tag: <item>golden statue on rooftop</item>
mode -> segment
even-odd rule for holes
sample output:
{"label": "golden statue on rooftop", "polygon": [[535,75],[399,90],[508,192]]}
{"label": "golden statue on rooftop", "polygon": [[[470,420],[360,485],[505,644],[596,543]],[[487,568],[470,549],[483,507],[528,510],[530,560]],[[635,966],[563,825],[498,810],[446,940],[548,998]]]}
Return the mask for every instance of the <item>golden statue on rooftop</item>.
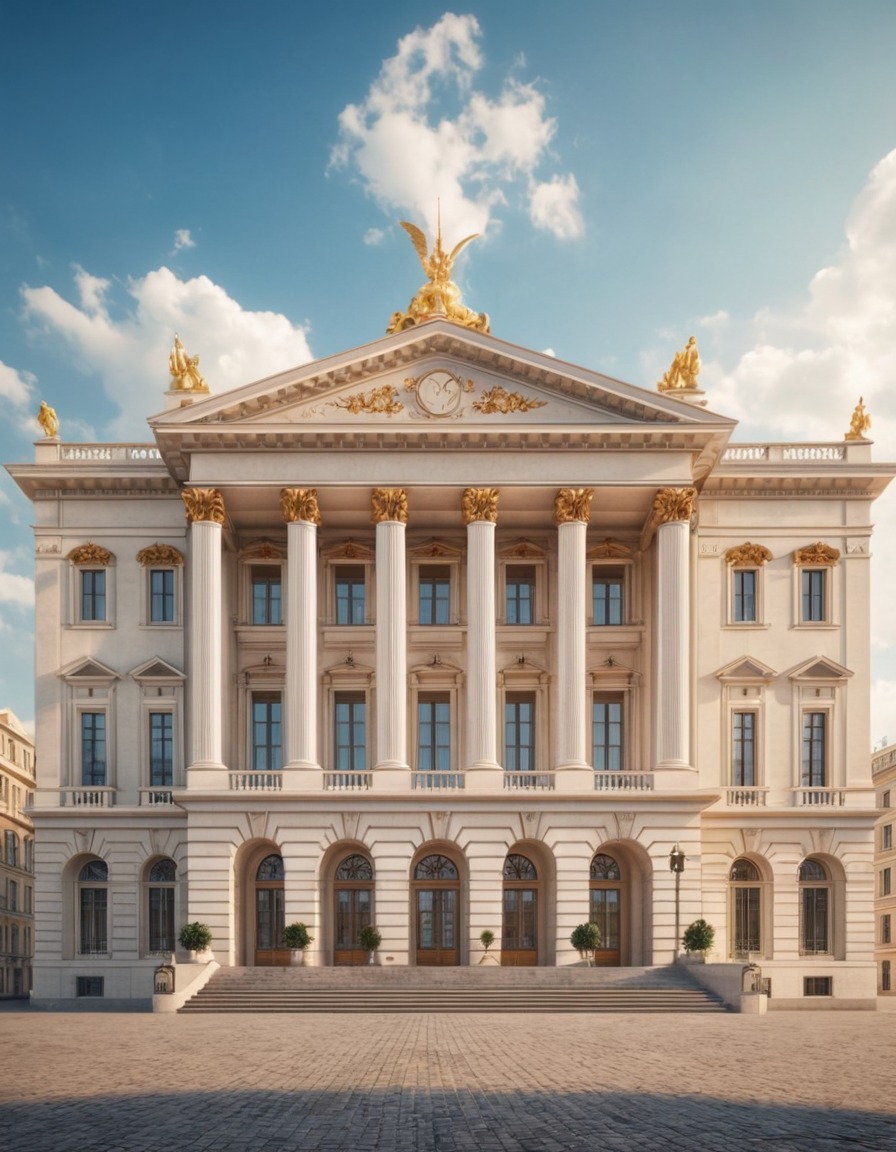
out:
{"label": "golden statue on rooftop", "polygon": [[460,290],[450,277],[454,262],[461,250],[479,234],[473,234],[462,240],[447,255],[442,244],[440,216],[435,246],[430,254],[425,235],[416,225],[402,221],[401,225],[410,236],[424,271],[429,279],[418,291],[405,312],[394,312],[386,334],[404,330],[424,321],[441,317],[466,327],[485,333],[490,333],[489,317],[484,313],[476,313],[462,303]]}
{"label": "golden statue on rooftop", "polygon": [[199,355],[190,358],[177,334],[175,334],[174,345],[169,356],[169,371],[171,378],[170,390],[178,390],[208,393],[209,389],[198,369]]}
{"label": "golden statue on rooftop", "polygon": [[42,399],[37,416],[37,420],[47,439],[57,438],[59,430],[59,421],[55,410],[44,401]]}
{"label": "golden statue on rooftop", "polygon": [[701,367],[700,357],[695,337],[691,335],[684,349],[675,354],[670,368],[656,386],[659,392],[674,390],[697,389],[697,380]]}
{"label": "golden statue on rooftop", "polygon": [[848,441],[868,439],[866,435],[871,426],[871,419],[863,403],[863,397],[860,397],[859,403],[854,410],[850,420],[850,428],[845,434],[844,439]]}

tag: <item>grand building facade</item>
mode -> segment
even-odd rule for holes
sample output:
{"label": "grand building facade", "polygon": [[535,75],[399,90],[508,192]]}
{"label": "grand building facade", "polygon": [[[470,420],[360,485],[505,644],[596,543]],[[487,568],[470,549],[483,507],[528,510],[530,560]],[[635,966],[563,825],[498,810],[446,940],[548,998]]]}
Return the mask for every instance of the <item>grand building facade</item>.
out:
{"label": "grand building facade", "polygon": [[657,389],[646,390],[499,340],[434,277],[384,338],[216,397],[177,341],[166,404],[146,444],[69,444],[50,420],[33,462],[9,469],[34,506],[37,603],[37,943],[33,997],[47,1003],[84,996],[148,999],[154,970],[187,920],[209,924],[220,964],[284,964],[281,925],[303,920],[314,936],[307,964],[363,963],[358,930],[375,922],[382,966],[476,964],[488,928],[503,964],[556,966],[580,962],[568,941],[573,927],[591,919],[603,929],[598,963],[642,966],[673,961],[683,927],[702,916],[716,929],[713,961],[760,964],[776,1005],[869,1005],[875,997],[873,828],[876,812],[869,762],[869,576],[873,503],[893,471],[873,462],[862,411],[845,439],[816,444],[732,444],[735,422],[710,410],[697,384],[696,345],[688,344]]}
{"label": "grand building facade", "polygon": [[31,989],[34,923],[33,909],[34,891],[34,835],[29,810],[35,784],[34,742],[14,713],[4,708],[0,712],[0,835],[2,839],[2,854],[0,858],[0,998],[26,997]]}

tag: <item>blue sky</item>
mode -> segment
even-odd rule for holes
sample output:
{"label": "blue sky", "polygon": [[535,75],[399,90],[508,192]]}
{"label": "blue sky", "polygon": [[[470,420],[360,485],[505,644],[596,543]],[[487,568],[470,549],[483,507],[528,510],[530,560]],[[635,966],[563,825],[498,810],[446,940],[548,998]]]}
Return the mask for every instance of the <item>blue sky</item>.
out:
{"label": "blue sky", "polygon": [[[689,334],[698,336],[711,408],[742,421],[736,439],[841,439],[860,393],[870,411],[877,461],[896,457],[896,14],[892,0],[755,0],[751,3],[492,0],[470,6],[347,1],[335,8],[294,2],[7,0],[0,26],[0,395],[7,416],[0,427],[0,459],[31,460],[40,398],[56,407],[67,440],[145,440],[145,417],[161,409],[172,333],[178,331],[215,392],[377,338],[420,284],[420,266],[398,219],[433,225],[439,195],[447,242],[481,230],[456,269],[468,305],[490,314],[494,334],[651,388]],[[31,721],[32,550],[29,506],[5,474],[0,480],[0,703]],[[896,607],[884,574],[896,560],[896,497],[877,504],[873,738],[885,736],[896,705]]]}

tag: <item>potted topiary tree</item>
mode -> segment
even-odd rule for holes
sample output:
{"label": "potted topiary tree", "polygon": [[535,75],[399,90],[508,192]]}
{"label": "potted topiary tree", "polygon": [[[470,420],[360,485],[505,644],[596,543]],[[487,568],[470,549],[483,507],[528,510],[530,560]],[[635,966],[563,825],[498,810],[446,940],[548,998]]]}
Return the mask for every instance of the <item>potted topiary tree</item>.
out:
{"label": "potted topiary tree", "polygon": [[361,929],[359,936],[360,946],[368,952],[368,964],[372,966],[375,962],[375,953],[381,943],[381,935],[375,926],[371,925],[367,925]]}
{"label": "potted topiary tree", "polygon": [[488,950],[495,940],[495,935],[493,931],[486,929],[481,932],[479,938],[484,950],[484,954],[478,963],[483,964],[491,964],[498,963],[497,959],[492,955],[490,955]]}
{"label": "potted topiary tree", "polygon": [[600,946],[602,938],[599,926],[592,923],[584,923],[576,927],[571,934],[570,942],[580,955],[586,961],[588,966],[593,966],[594,951]]}
{"label": "potted topiary tree", "polygon": [[686,929],[682,938],[682,944],[689,959],[697,958],[692,954],[699,953],[701,959],[705,961],[706,953],[712,949],[714,938],[714,928],[701,918],[691,923]]}
{"label": "potted topiary tree", "polygon": [[183,925],[179,935],[179,942],[182,947],[189,952],[193,960],[197,959],[199,954],[207,952],[212,942],[212,933],[208,925],[197,921]]}
{"label": "potted topiary tree", "polygon": [[314,941],[305,923],[295,922],[283,927],[283,943],[291,952],[291,964],[301,966],[304,962],[304,951]]}

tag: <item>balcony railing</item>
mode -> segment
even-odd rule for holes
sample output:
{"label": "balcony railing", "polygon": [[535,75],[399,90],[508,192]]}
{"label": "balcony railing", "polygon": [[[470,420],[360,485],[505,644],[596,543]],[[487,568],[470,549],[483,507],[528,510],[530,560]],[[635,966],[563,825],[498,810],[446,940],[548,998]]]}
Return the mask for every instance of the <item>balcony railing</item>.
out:
{"label": "balcony railing", "polygon": [[552,791],[555,786],[555,772],[518,772],[504,770],[503,775],[503,789],[513,791]]}
{"label": "balcony railing", "polygon": [[414,771],[412,775],[412,789],[421,790],[464,789],[464,772]]}
{"label": "balcony railing", "polygon": [[845,803],[845,790],[834,788],[799,788],[794,790],[794,800],[795,806],[832,807],[842,807]]}
{"label": "balcony railing", "polygon": [[617,772],[600,770],[594,772],[594,789],[601,792],[608,791],[636,791],[641,792],[654,791],[654,776],[652,772]]}
{"label": "balcony railing", "polygon": [[283,781],[282,773],[278,771],[233,771],[228,773],[230,791],[247,792],[269,792],[282,791]]}
{"label": "balcony railing", "polygon": [[764,463],[825,461],[842,461],[847,459],[848,445],[840,443],[800,444],[751,444],[731,445],[725,449],[722,458],[723,463]]}
{"label": "balcony railing", "polygon": [[752,786],[740,786],[726,789],[725,796],[727,805],[733,807],[765,807],[768,788]]}
{"label": "balcony railing", "polygon": [[371,788],[372,780],[372,773],[367,771],[333,771],[325,770],[323,774],[324,788],[329,791],[366,791]]}
{"label": "balcony railing", "polygon": [[92,462],[101,461],[158,464],[161,460],[161,453],[155,446],[144,444],[88,444],[58,444],[58,459],[68,462]]}
{"label": "balcony railing", "polygon": [[149,788],[144,788],[139,790],[139,800],[140,806],[148,806],[152,807],[163,806],[169,806],[173,804],[173,795],[170,787],[153,787]]}
{"label": "balcony railing", "polygon": [[110,808],[114,805],[115,789],[107,787],[68,787],[60,790],[61,805],[67,807]]}

